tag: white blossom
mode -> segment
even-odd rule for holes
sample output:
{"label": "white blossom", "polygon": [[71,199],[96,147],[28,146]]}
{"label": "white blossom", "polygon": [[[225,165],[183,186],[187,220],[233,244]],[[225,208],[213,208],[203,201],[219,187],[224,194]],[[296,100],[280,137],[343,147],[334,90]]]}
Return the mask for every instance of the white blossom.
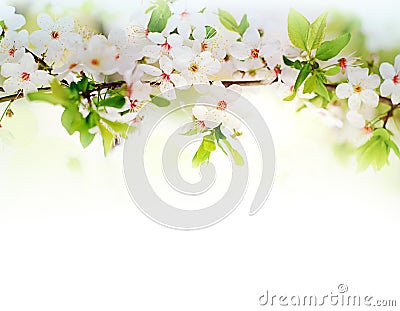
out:
{"label": "white blossom", "polygon": [[390,64],[385,62],[380,65],[380,70],[381,76],[385,79],[380,88],[381,95],[385,97],[390,97],[393,104],[400,104],[400,55],[397,55],[395,59],[394,66]]}
{"label": "white blossom", "polygon": [[189,84],[204,84],[209,83],[210,77],[218,73],[221,68],[221,65],[219,61],[212,57],[211,53],[207,51],[197,54],[196,52],[192,51],[193,52],[187,55],[183,55],[174,59],[174,66],[178,69]]}
{"label": "white blossom", "polygon": [[37,53],[41,54],[45,53],[45,59],[51,63],[59,61],[63,55],[66,49],[75,49],[78,42],[83,41],[78,34],[73,32],[74,28],[74,20],[69,17],[64,17],[55,21],[48,15],[44,13],[40,13],[37,19],[38,26],[42,29],[32,33],[30,38],[32,43],[36,48]]}
{"label": "white blossom", "polygon": [[[15,13],[15,8],[11,6],[5,5],[4,3],[0,3],[0,21],[4,21],[5,26],[7,31],[11,30],[17,30],[21,28],[26,22],[25,18],[23,15]],[[0,25],[0,34],[3,30],[3,29]]]}
{"label": "white blossom", "polygon": [[8,31],[3,39],[0,43],[0,64],[7,63],[18,62],[22,57],[25,53],[25,49],[29,43],[29,33],[25,30],[18,32],[12,31]]}
{"label": "white blossom", "polygon": [[25,95],[31,92],[36,92],[38,87],[49,84],[51,77],[46,71],[38,70],[38,66],[31,54],[24,54],[21,59],[18,63],[5,63],[1,68],[1,75],[7,78],[4,82],[3,86],[5,91],[8,93],[14,93],[22,89]]}

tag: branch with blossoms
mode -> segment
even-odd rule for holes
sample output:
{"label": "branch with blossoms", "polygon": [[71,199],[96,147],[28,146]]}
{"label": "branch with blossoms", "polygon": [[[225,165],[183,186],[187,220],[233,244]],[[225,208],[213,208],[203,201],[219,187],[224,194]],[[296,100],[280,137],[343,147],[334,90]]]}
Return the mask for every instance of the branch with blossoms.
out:
{"label": "branch with blossoms", "polygon": [[[201,94],[201,85],[215,85],[221,88],[233,88],[237,86],[271,85],[278,90],[284,100],[300,102],[301,108],[312,109],[336,128],[351,127],[355,133],[364,133],[364,142],[358,146],[356,153],[361,170],[371,166],[378,170],[387,164],[391,152],[400,157],[398,145],[400,122],[400,56],[395,57],[394,64],[384,63],[375,68],[363,66],[360,58],[354,55],[340,55],[351,39],[350,32],[326,41],[327,14],[323,14],[311,22],[292,8],[288,16],[288,38],[281,40],[250,24],[245,13],[238,21],[227,11],[210,12],[196,2],[155,0],[147,11],[148,23],[142,26],[131,25],[125,29],[115,29],[106,36],[78,26],[73,19],[66,17],[54,20],[47,14],[39,14],[36,21],[40,29],[31,33],[22,29],[26,19],[11,6],[0,5],[0,63],[1,69],[0,102],[5,105],[0,116],[0,127],[4,118],[13,117],[12,104],[22,98],[49,103],[63,107],[61,122],[69,134],[79,133],[81,145],[85,148],[92,143],[96,135],[101,135],[106,155],[145,118],[143,107],[150,105],[165,107],[177,98],[176,90],[191,87],[199,93],[198,103],[192,108],[193,124],[185,135],[200,135],[204,138],[192,160],[195,168],[209,160],[211,153],[219,147],[224,153],[232,155],[237,165],[244,164],[241,155],[231,147],[230,139],[239,139],[241,122],[226,112],[236,98],[224,92]],[[216,12],[219,21],[212,22]],[[201,103],[210,104],[206,108]]]}

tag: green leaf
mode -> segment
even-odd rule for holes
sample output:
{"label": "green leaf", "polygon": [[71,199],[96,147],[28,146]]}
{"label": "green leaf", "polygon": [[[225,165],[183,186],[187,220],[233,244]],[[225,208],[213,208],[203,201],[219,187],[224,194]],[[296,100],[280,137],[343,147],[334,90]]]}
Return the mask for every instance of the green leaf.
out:
{"label": "green leaf", "polygon": [[206,26],[206,35],[205,39],[210,39],[214,37],[217,33],[217,30],[214,28],[210,26]]}
{"label": "green leaf", "polygon": [[236,165],[241,166],[245,165],[244,164],[244,160],[243,158],[237,150],[232,147],[232,146],[227,139],[222,139],[222,140],[228,149],[232,156]]}
{"label": "green leaf", "polygon": [[288,96],[283,99],[285,101],[292,101],[296,96],[296,92],[293,92],[292,94]]}
{"label": "green leaf", "polygon": [[114,137],[113,133],[109,131],[106,127],[99,122],[98,125],[100,132],[102,136],[103,142],[104,154],[106,155],[112,150],[114,143]]}
{"label": "green leaf", "polygon": [[316,52],[316,58],[320,60],[326,61],[334,57],[340,53],[346,46],[349,42],[351,37],[350,33],[346,33],[333,40],[323,42]]}
{"label": "green leaf", "polygon": [[129,129],[129,125],[128,124],[115,121],[112,121],[102,118],[102,121],[108,125],[114,132],[120,134],[123,138],[127,138],[127,134]]}
{"label": "green leaf", "polygon": [[320,15],[310,26],[307,41],[307,47],[309,51],[313,50],[319,47],[321,44],[325,36],[327,27],[326,24],[327,17],[327,13]]}
{"label": "green leaf", "polygon": [[307,78],[311,72],[312,70],[311,66],[308,62],[300,71],[295,83],[294,87],[294,91],[295,93]]}
{"label": "green leaf", "polygon": [[77,106],[72,106],[70,107],[65,109],[62,115],[61,120],[62,124],[69,134],[72,135],[74,132],[79,130],[82,125],[82,123],[85,123],[85,120],[82,115],[79,111]]}
{"label": "green leaf", "polygon": [[158,0],[155,7],[152,12],[147,28],[150,32],[156,32],[161,33],[165,28],[167,24],[168,20],[171,16],[172,15],[167,1],[163,0]]}
{"label": "green leaf", "polygon": [[317,81],[317,77],[313,75],[314,76],[311,76],[305,81],[303,93],[305,94],[314,92],[316,88]]}
{"label": "green leaf", "polygon": [[221,23],[226,29],[231,31],[238,32],[238,28],[239,26],[237,23],[237,22],[233,16],[228,12],[224,10],[220,9],[219,8],[218,13],[219,19]]}
{"label": "green leaf", "polygon": [[247,14],[244,14],[237,29],[237,32],[242,36],[250,26],[250,25],[247,18]]}
{"label": "green leaf", "polygon": [[103,100],[100,100],[97,104],[97,106],[102,107],[112,107],[120,109],[121,108],[125,105],[125,97],[120,95],[116,95],[116,96],[109,97]]}
{"label": "green leaf", "polygon": [[336,65],[336,66],[333,67],[325,71],[324,74],[327,76],[334,76],[338,74],[339,74],[339,73],[341,69],[340,67]]}
{"label": "green leaf", "polygon": [[294,66],[294,62],[292,61],[284,55],[283,54],[283,58],[284,64],[290,67],[293,67]]}
{"label": "green leaf", "polygon": [[301,14],[292,8],[291,8],[289,13],[288,20],[288,34],[291,41],[294,46],[299,48],[303,50],[307,50],[307,38],[309,30],[310,24],[306,18]]}
{"label": "green leaf", "polygon": [[150,6],[147,10],[146,8],[145,14],[147,14],[151,12],[152,10],[156,8],[156,5],[154,5]]}
{"label": "green leaf", "polygon": [[198,149],[192,160],[192,166],[195,168],[199,167],[200,165],[208,160],[212,152],[216,150],[215,138],[213,134],[203,136],[203,140]]}
{"label": "green leaf", "polygon": [[80,139],[81,145],[85,148],[90,145],[93,140],[95,136],[95,134],[93,134],[88,131],[81,130],[80,133]]}
{"label": "green leaf", "polygon": [[170,101],[164,98],[159,96],[155,96],[151,95],[151,102],[157,106],[160,107],[166,107],[170,105]]}
{"label": "green leaf", "polygon": [[203,148],[207,151],[211,152],[216,150],[215,138],[213,134],[208,135],[204,136],[202,144],[203,144]]}
{"label": "green leaf", "polygon": [[329,92],[326,87],[323,81],[321,76],[317,76],[316,82],[315,93],[319,95],[325,99],[329,101],[330,101],[330,97]]}

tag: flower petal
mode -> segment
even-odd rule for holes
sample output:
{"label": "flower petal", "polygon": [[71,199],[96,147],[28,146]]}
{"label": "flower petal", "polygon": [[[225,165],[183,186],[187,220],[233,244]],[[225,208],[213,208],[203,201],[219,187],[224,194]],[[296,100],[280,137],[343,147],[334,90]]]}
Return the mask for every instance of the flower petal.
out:
{"label": "flower petal", "polygon": [[173,69],[172,61],[166,56],[162,56],[159,61],[160,67],[160,68],[164,73],[168,74],[168,75],[172,73]]}
{"label": "flower petal", "polygon": [[357,93],[355,93],[349,97],[348,102],[348,106],[350,110],[358,110],[360,108],[361,104],[361,99],[359,94]]}
{"label": "flower petal", "polygon": [[357,68],[353,68],[349,69],[348,74],[348,79],[351,84],[356,85],[360,83],[361,81],[365,80],[368,76],[368,68],[363,68],[355,67]]}
{"label": "flower petal", "polygon": [[382,96],[386,97],[392,94],[393,90],[395,86],[393,81],[388,79],[381,84],[380,91]]}
{"label": "flower petal", "polygon": [[161,33],[151,32],[147,35],[147,38],[151,41],[156,44],[161,44],[165,43],[166,39],[165,38]]}
{"label": "flower petal", "polygon": [[198,120],[203,121],[207,118],[208,110],[205,106],[200,105],[196,105],[192,110],[192,113]]}
{"label": "flower petal", "polygon": [[380,84],[380,78],[377,74],[373,74],[368,77],[363,81],[362,81],[361,85],[363,88],[370,89],[376,89]]}
{"label": "flower petal", "polygon": [[351,125],[357,128],[363,128],[365,125],[365,121],[363,116],[359,113],[355,111],[349,111],[346,116],[347,118],[347,119]]}
{"label": "flower petal", "polygon": [[193,35],[192,33],[194,39],[196,40],[203,41],[206,37],[206,28],[204,27],[198,27],[193,31]]}
{"label": "flower petal", "polygon": [[381,64],[379,69],[381,76],[385,79],[393,79],[393,78],[395,75],[395,71],[394,66],[386,62]]}
{"label": "flower petal", "polygon": [[243,36],[243,42],[251,46],[251,48],[258,48],[258,47],[260,43],[260,35],[257,29],[253,28],[248,28],[250,29],[247,29]]}
{"label": "flower petal", "polygon": [[[339,84],[336,89],[336,95],[341,99],[349,98],[354,92],[352,85],[349,83],[341,83],[343,84]],[[297,72],[295,73],[297,74]],[[297,77],[297,75],[295,76]]]}
{"label": "flower petal", "polygon": [[400,55],[397,55],[395,58],[394,65],[394,67],[397,75],[398,74],[400,73]]}
{"label": "flower petal", "polygon": [[48,14],[44,13],[40,13],[37,18],[37,23],[40,28],[47,31],[52,31],[52,29],[51,29],[54,23],[52,19]]}
{"label": "flower petal", "polygon": [[364,104],[372,108],[378,107],[377,106],[379,102],[379,97],[375,91],[368,89],[361,91],[360,96],[361,99]]}
{"label": "flower petal", "polygon": [[4,22],[6,26],[7,26],[9,30],[16,30],[22,27],[26,22],[26,20],[24,16],[20,14],[17,14],[5,19]]}
{"label": "flower petal", "polygon": [[230,46],[229,51],[232,56],[240,60],[244,60],[250,57],[251,51],[251,47],[248,45],[242,42],[236,42]]}

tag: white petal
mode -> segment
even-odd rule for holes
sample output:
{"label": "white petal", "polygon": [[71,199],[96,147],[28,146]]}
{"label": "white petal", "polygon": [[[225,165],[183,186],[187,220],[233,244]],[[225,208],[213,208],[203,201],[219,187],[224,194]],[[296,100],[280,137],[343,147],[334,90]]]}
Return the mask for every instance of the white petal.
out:
{"label": "white petal", "polygon": [[174,33],[175,34],[172,34],[167,37],[167,41],[173,48],[178,47],[183,45],[183,40],[182,36],[179,35]]}
{"label": "white petal", "polygon": [[355,111],[349,111],[346,116],[347,118],[347,119],[351,125],[357,128],[363,128],[365,125],[365,121],[363,116],[357,112]]}
{"label": "white petal", "polygon": [[24,25],[25,25],[26,21],[24,16],[20,14],[16,14],[11,17],[5,19],[4,21],[9,30],[16,30],[20,28]]}
{"label": "white petal", "polygon": [[400,72],[400,55],[398,55],[395,57],[394,66],[395,70],[398,75]]}
{"label": "white petal", "polygon": [[20,68],[21,68],[20,64],[11,63],[7,63],[2,66],[1,67],[1,75],[4,77],[10,77],[19,75],[21,72]]}
{"label": "white petal", "polygon": [[198,120],[203,121],[207,118],[208,110],[205,106],[197,105],[192,109],[192,113]]}
{"label": "white petal", "polygon": [[10,94],[15,92],[22,88],[19,77],[12,77],[4,81],[3,86],[5,92]]}
{"label": "white petal", "polygon": [[229,49],[230,54],[234,57],[240,60],[243,60],[249,58],[251,53],[251,47],[248,45],[242,42],[237,42],[233,44],[232,45]]}
{"label": "white petal", "polygon": [[356,85],[360,83],[361,81],[365,80],[368,76],[368,69],[366,68],[361,68],[357,67],[355,68],[351,68],[348,72],[348,79],[351,84]]}
{"label": "white petal", "polygon": [[279,53],[280,51],[280,42],[277,40],[267,40],[263,45],[260,51],[260,56],[267,58],[269,58]]}
{"label": "white petal", "polygon": [[154,43],[158,44],[162,44],[165,43],[166,39],[165,38],[161,33],[152,32],[147,35],[147,38]]}
{"label": "white petal", "polygon": [[189,24],[184,22],[179,24],[178,25],[177,30],[178,28],[178,33],[184,38],[186,39],[189,38],[191,32],[191,28]]}
{"label": "white petal", "polygon": [[69,32],[73,31],[74,27],[74,20],[70,17],[62,17],[55,22],[56,28],[64,32]]}
{"label": "white petal", "polygon": [[204,27],[198,27],[193,31],[193,35],[192,33],[194,39],[196,40],[203,41],[205,39],[206,35],[206,28]]}
{"label": "white petal", "polygon": [[260,42],[260,35],[257,29],[253,28],[248,28],[250,29],[247,29],[243,36],[243,42],[251,46],[251,48],[258,48],[258,46]]}
{"label": "white petal", "polygon": [[160,68],[164,73],[168,74],[168,75],[172,73],[173,69],[172,61],[166,56],[162,56],[159,61],[160,67]]}
{"label": "white petal", "polygon": [[393,90],[395,86],[393,81],[388,79],[387,78],[382,84],[380,88],[381,95],[385,97],[386,97],[392,94]]}
{"label": "white petal", "polygon": [[339,97],[337,98],[343,99],[348,98],[354,93],[352,85],[348,83],[341,83],[343,84],[339,84],[336,89],[336,95]]}
{"label": "white petal", "polygon": [[360,108],[361,104],[361,99],[359,94],[358,93],[354,93],[356,94],[351,95],[348,100],[348,106],[350,110],[358,110]]}
{"label": "white petal", "polygon": [[180,88],[184,87],[188,85],[188,82],[179,74],[171,74],[170,77],[171,80],[174,84],[176,88]]}
{"label": "white petal", "polygon": [[160,85],[160,91],[162,92],[162,96],[167,99],[170,100],[175,100],[176,98],[176,94],[173,86],[172,83],[163,81]]}
{"label": "white petal", "polygon": [[391,99],[392,103],[396,105],[400,103],[400,91],[399,93],[395,94],[397,93],[393,93],[391,97]]}
{"label": "white petal", "polygon": [[368,89],[375,89],[379,86],[380,82],[381,81],[379,76],[375,74],[373,74],[365,79],[361,84],[362,87]]}
{"label": "white petal", "polygon": [[109,43],[116,45],[116,46],[121,48],[125,46],[127,43],[127,39],[126,32],[122,29],[114,29],[109,33],[108,38]]}
{"label": "white petal", "polygon": [[138,69],[139,69],[143,72],[152,76],[159,77],[157,76],[161,76],[162,72],[160,69],[154,66],[149,65],[145,64],[140,64],[139,66],[138,64]]}
{"label": "white petal", "polygon": [[395,71],[394,67],[390,64],[386,62],[381,64],[379,69],[381,76],[385,79],[393,79],[393,78],[395,75]]}
{"label": "white petal", "polygon": [[379,95],[378,97],[377,93],[372,90],[368,89],[364,90],[362,90],[360,94],[361,99],[364,104],[372,108],[374,108],[378,105],[379,99]]}
{"label": "white petal", "polygon": [[37,23],[40,28],[44,30],[49,30],[50,32],[53,25],[53,21],[51,17],[48,14],[44,13],[40,13],[37,18]]}
{"label": "white petal", "polygon": [[223,125],[228,128],[233,130],[234,129],[238,130],[241,127],[241,123],[238,119],[231,115],[227,113],[225,113],[223,120]]}
{"label": "white petal", "polygon": [[149,46],[145,46],[142,51],[143,55],[152,59],[153,60],[157,61],[161,55],[161,47],[156,45],[147,45]]}

